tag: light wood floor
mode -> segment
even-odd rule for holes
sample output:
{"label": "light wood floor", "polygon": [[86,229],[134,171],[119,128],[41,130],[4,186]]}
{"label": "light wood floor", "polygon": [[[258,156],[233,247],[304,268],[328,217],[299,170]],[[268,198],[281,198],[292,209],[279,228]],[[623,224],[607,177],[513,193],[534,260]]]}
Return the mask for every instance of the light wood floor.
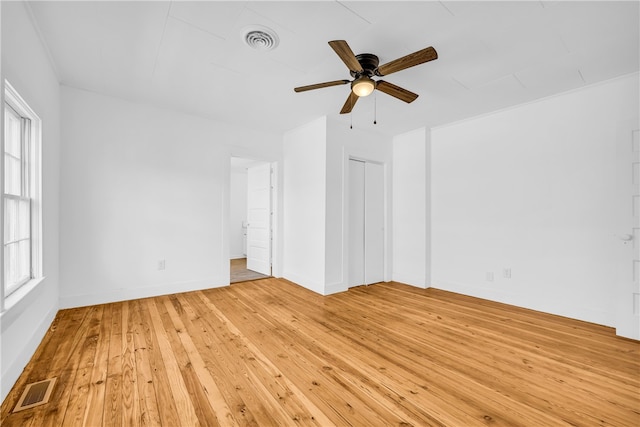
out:
{"label": "light wood floor", "polygon": [[[360,287],[324,298],[284,280],[268,279],[216,289],[60,311],[33,359],[1,407],[2,426],[119,425],[126,426],[149,425],[178,426],[214,425],[417,426],[429,425],[466,426],[482,425],[525,426],[595,425],[640,426],[640,343],[615,337],[609,328],[431,289],[423,290],[395,283]],[[26,383],[57,375],[58,381],[50,404],[9,415]]]}
{"label": "light wood floor", "polygon": [[230,283],[236,283],[245,281],[256,280],[265,278],[270,277],[260,273],[247,269],[247,262],[246,258],[241,258],[237,259],[230,259]]}

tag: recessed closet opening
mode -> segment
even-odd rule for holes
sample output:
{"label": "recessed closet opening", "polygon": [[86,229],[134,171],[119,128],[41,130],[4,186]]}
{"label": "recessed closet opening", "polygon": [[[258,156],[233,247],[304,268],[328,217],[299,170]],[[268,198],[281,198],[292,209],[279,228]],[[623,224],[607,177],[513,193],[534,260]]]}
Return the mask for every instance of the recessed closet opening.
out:
{"label": "recessed closet opening", "polygon": [[349,158],[348,235],[348,287],[371,284],[384,281],[385,250],[385,217],[384,164],[359,159]]}

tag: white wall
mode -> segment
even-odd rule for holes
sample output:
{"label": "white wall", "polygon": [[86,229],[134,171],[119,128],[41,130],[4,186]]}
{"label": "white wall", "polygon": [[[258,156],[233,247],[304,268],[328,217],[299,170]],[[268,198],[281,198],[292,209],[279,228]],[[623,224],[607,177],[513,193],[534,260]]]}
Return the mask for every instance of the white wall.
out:
{"label": "white wall", "polygon": [[349,158],[355,158],[379,163],[383,165],[385,172],[385,267],[385,280],[391,280],[391,268],[392,262],[391,249],[391,163],[392,155],[391,144],[392,138],[384,135],[360,129],[355,126],[352,130],[337,118],[327,118],[326,203],[325,294],[348,290],[348,269],[350,264],[348,258],[348,193]]}
{"label": "white wall", "polygon": [[[619,122],[638,117],[638,74],[629,76],[460,123],[432,130],[432,282],[435,287],[606,325],[613,325],[612,288],[615,282],[615,246],[620,242],[615,238],[616,133]],[[502,278],[503,268],[511,268],[512,278]],[[485,279],[487,271],[496,274],[493,283]]]}
{"label": "white wall", "polygon": [[283,277],[320,294],[324,294],[325,274],[325,219],[326,199],[325,195],[326,181],[326,118],[322,117],[305,125],[285,133],[283,147],[283,232]]}
{"label": "white wall", "polygon": [[430,184],[429,180],[430,168],[429,163],[430,149],[429,132],[425,127],[394,137],[393,144],[393,280],[418,287],[425,288],[430,286],[430,205]]}
{"label": "white wall", "polygon": [[[86,305],[226,285],[229,281],[228,215],[231,144],[242,145],[263,141],[266,146],[280,146],[278,136],[233,127],[205,119],[70,88],[62,87],[63,133],[61,187],[61,307]],[[159,260],[166,260],[166,270],[158,270]]]}
{"label": "white wall", "polygon": [[59,225],[59,162],[60,142],[59,85],[46,53],[21,2],[2,2],[2,49],[2,80],[7,79],[42,120],[42,138],[43,256],[43,271],[45,279],[25,297],[0,315],[0,362],[1,368],[0,401],[5,398],[47,331],[58,309],[59,277],[58,267]]}
{"label": "white wall", "polygon": [[[336,119],[323,117],[285,134],[283,155],[284,159],[284,277],[318,293],[326,295],[347,290],[348,286],[348,185],[349,157],[379,162],[385,165],[386,194],[390,196],[391,138],[380,134],[349,128]],[[387,271],[391,270],[391,207],[389,203],[385,207],[387,220],[386,237],[388,249],[385,254]]]}
{"label": "white wall", "polygon": [[[285,134],[283,154],[284,162],[284,268],[283,277],[323,295],[348,290],[347,208],[348,158],[353,157],[384,163],[388,169],[391,162],[391,138],[357,129],[350,129],[336,119],[323,117]],[[386,206],[388,223],[387,238],[390,242],[390,206]],[[389,250],[385,257],[390,271],[391,255]],[[389,176],[387,172],[387,186],[386,191],[390,191]]]}
{"label": "white wall", "polygon": [[246,169],[232,171],[230,175],[230,203],[229,226],[229,233],[230,253],[229,255],[231,259],[244,258],[246,255],[244,245],[244,236],[246,228],[243,229],[243,221],[246,225],[247,213],[247,173]]}

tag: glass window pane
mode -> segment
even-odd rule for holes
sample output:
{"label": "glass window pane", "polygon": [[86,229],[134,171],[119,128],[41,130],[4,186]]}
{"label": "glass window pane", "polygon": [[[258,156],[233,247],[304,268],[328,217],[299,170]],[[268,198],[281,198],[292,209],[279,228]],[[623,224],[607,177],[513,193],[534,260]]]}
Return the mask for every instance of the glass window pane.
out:
{"label": "glass window pane", "polygon": [[4,244],[18,240],[25,239],[30,237],[30,225],[31,221],[30,200],[17,200],[10,198],[6,198],[5,203]]}
{"label": "glass window pane", "polygon": [[22,174],[21,167],[21,161],[5,154],[5,194],[21,195],[21,178]]}
{"label": "glass window pane", "polygon": [[5,254],[5,291],[8,291],[11,287],[15,285],[16,281],[17,261],[16,263],[17,247],[16,243],[5,246],[4,256]]}
{"label": "glass window pane", "polygon": [[4,236],[4,243],[10,242],[16,240],[16,235],[18,216],[18,204],[16,200],[9,198],[5,198],[5,213]]}
{"label": "glass window pane", "polygon": [[31,218],[30,209],[30,200],[20,200],[18,210],[18,221],[16,233],[18,239],[24,239],[30,237],[30,222],[31,224],[30,216]]}
{"label": "glass window pane", "polygon": [[21,119],[11,108],[5,107],[5,151],[17,158],[21,158]]}
{"label": "glass window pane", "polygon": [[30,263],[31,259],[30,254],[30,240],[23,240],[18,243],[17,256],[17,281],[20,282],[25,280],[29,278],[30,274]]}
{"label": "glass window pane", "polygon": [[5,293],[7,294],[13,291],[16,285],[30,278],[30,266],[31,262],[30,257],[30,240],[26,240],[6,245],[4,249],[5,261]]}

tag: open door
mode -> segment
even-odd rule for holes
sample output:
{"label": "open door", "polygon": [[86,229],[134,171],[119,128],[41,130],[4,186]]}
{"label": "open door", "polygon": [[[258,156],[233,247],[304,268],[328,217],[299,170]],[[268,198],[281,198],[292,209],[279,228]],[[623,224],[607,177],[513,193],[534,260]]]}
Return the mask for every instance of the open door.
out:
{"label": "open door", "polygon": [[622,126],[619,131],[617,146],[617,197],[619,217],[616,222],[615,237],[618,247],[617,256],[618,260],[617,279],[615,295],[616,331],[618,335],[640,341],[640,126],[635,120]]}
{"label": "open door", "polygon": [[247,171],[247,269],[252,270],[267,275],[271,275],[271,164],[265,164],[259,166],[249,167]]}

